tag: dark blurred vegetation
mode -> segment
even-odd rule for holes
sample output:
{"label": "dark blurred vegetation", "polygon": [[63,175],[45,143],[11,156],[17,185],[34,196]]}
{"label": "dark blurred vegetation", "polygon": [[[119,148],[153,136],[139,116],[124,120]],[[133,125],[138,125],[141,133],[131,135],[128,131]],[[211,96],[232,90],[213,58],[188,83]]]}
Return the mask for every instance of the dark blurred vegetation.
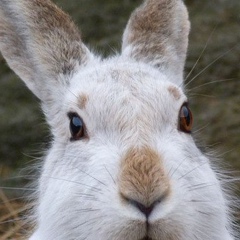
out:
{"label": "dark blurred vegetation", "polygon": [[[195,118],[195,129],[197,137],[207,146],[214,146],[225,161],[234,170],[240,170],[240,0],[213,0],[209,1],[189,0],[186,2],[189,8],[190,18],[192,25],[189,50],[186,66],[186,77],[191,70],[201,54],[203,47],[208,44],[197,65],[187,80],[187,88]],[[0,186],[19,186],[25,178],[13,178],[17,175],[21,175],[20,169],[41,160],[37,159],[32,161],[46,146],[50,140],[49,133],[39,106],[39,102],[7,66],[4,60],[0,56]],[[114,50],[120,50],[121,44],[121,36],[131,11],[140,4],[141,0],[71,0],[67,1],[61,0],[55,0],[56,3],[71,15],[76,23],[80,26],[84,41],[95,51],[104,55],[114,54]],[[8,190],[8,194],[12,195],[17,192]]]}

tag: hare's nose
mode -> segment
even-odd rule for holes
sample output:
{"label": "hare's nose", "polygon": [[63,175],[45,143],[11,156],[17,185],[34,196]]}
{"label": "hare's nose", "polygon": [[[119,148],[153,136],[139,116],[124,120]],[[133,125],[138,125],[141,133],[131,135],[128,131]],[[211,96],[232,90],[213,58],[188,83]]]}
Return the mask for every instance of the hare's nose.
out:
{"label": "hare's nose", "polygon": [[155,205],[159,203],[159,201],[156,201],[151,204],[152,205],[147,206],[137,201],[133,200],[128,200],[130,204],[131,204],[141,211],[146,217],[147,219],[153,210],[155,206]]}

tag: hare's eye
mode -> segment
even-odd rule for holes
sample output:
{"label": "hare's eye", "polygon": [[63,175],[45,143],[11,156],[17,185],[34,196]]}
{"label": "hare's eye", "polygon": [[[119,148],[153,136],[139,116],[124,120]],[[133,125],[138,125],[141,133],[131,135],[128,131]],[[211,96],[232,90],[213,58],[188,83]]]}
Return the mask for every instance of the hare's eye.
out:
{"label": "hare's eye", "polygon": [[78,115],[74,113],[69,113],[71,114],[68,114],[70,121],[70,128],[71,136],[71,140],[79,140],[85,137],[84,128],[84,124],[82,120]]}
{"label": "hare's eye", "polygon": [[184,103],[181,108],[180,110],[179,117],[179,130],[186,133],[191,133],[193,123],[193,119],[191,111],[188,106],[187,103]]}

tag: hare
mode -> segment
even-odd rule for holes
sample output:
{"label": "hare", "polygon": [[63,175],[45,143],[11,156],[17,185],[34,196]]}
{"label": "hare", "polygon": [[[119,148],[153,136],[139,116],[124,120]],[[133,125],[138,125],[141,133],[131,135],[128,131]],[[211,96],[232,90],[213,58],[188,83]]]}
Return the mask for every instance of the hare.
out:
{"label": "hare", "polygon": [[184,90],[183,75],[187,49],[190,25],[186,8],[182,0],[146,0],[132,14],[123,35],[121,54],[106,59],[96,56],[82,42],[80,33],[70,18],[49,0],[0,0],[0,50],[9,65],[28,87],[41,101],[43,110],[53,135],[52,145],[45,157],[36,195],[36,206],[34,216],[36,226],[33,233],[28,235],[31,240],[159,240],[231,240],[235,239],[229,214],[229,199],[211,162],[197,147],[191,134],[193,119]]}

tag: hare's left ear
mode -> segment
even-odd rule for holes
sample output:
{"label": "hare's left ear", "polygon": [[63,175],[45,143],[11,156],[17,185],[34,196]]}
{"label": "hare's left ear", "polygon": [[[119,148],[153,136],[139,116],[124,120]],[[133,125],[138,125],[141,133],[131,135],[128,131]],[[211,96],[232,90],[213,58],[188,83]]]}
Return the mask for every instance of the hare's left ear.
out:
{"label": "hare's left ear", "polygon": [[183,70],[185,62],[188,43],[188,37],[190,26],[188,19],[188,13],[182,0],[146,0],[132,15],[129,21],[123,36],[123,41],[122,50],[123,54],[135,59],[135,60],[147,63],[166,73],[171,81],[179,85],[183,82]]}
{"label": "hare's left ear", "polygon": [[26,84],[34,94],[42,100],[43,104],[61,102],[62,95],[61,92],[67,85],[71,74],[88,63],[92,57],[89,51],[82,42],[80,34],[78,30],[68,15],[63,12],[49,0],[0,0],[0,50],[9,65],[15,72]]}

